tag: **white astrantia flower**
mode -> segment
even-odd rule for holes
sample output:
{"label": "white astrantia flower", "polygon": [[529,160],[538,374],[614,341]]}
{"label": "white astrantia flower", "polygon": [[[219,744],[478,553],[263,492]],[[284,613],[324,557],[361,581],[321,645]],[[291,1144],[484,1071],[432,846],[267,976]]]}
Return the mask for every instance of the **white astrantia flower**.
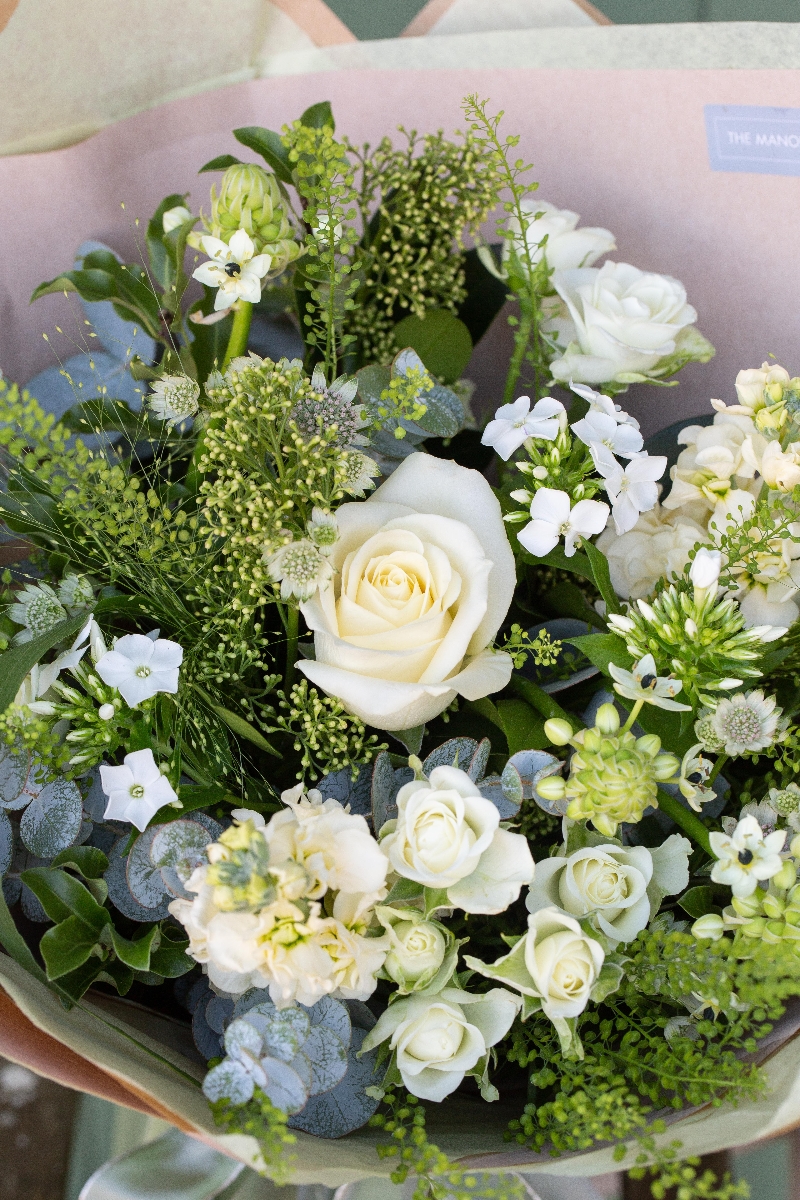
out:
{"label": "white astrantia flower", "polygon": [[166,639],[154,638],[139,634],[130,634],[117,639],[112,648],[100,657],[95,664],[95,671],[105,683],[117,689],[127,704],[133,708],[160,692],[175,694],[178,690],[179,669],[183,659],[183,649],[178,643]]}
{"label": "white astrantia flower", "polygon": [[712,881],[730,886],[734,897],[745,898],[751,895],[760,883],[771,878],[779,872],[783,865],[781,854],[786,838],[785,830],[777,831],[765,836],[756,818],[749,815],[739,821],[733,833],[729,835],[714,831],[709,836],[712,851],[719,861],[714,864],[711,874]]}
{"label": "white astrantia flower", "polygon": [[362,1049],[366,1052],[389,1039],[404,1086],[413,1096],[440,1103],[457,1088],[467,1073],[479,1079],[484,1099],[497,1099],[497,1092],[487,1083],[488,1050],[506,1036],[520,1008],[520,999],[504,988],[494,988],[484,994],[473,994],[449,986],[433,997],[414,995],[397,1000],[388,1007],[364,1041]]}
{"label": "white astrantia flower", "polygon": [[214,307],[217,311],[228,308],[239,299],[257,304],[261,297],[262,281],[268,273],[272,262],[272,256],[268,254],[255,255],[255,245],[245,230],[239,229],[232,235],[228,244],[208,234],[200,239],[202,248],[209,256],[209,261],[196,268],[192,276],[202,284],[218,289]]}
{"label": "white astrantia flower", "polygon": [[375,486],[375,480],[381,476],[381,469],[374,459],[358,450],[350,449],[342,454],[340,461],[340,467],[342,476],[341,483],[343,490],[349,495],[363,498],[366,492],[372,490]]}
{"label": "white astrantia flower", "polygon": [[178,205],[166,210],[162,215],[162,229],[165,234],[171,232],[187,221],[192,219],[193,215],[188,208],[182,205]]}
{"label": "white astrantia flower", "polygon": [[100,765],[101,785],[109,800],[104,814],[105,819],[129,822],[142,832],[158,810],[177,801],[178,797],[168,780],[160,771],[151,749],[142,749],[125,755],[122,766]]}
{"label": "white astrantia flower", "polygon": [[700,753],[703,748],[702,743],[697,743],[688,750],[683,757],[678,785],[679,790],[694,811],[701,812],[703,804],[714,799],[716,794],[707,782],[713,768],[711,760],[705,757]]}
{"label": "white astrantia flower", "polygon": [[60,601],[68,610],[86,608],[92,605],[94,598],[94,589],[91,582],[87,576],[69,573],[61,579],[58,588],[58,596]]}
{"label": "white astrantia flower", "polygon": [[691,706],[674,701],[674,697],[682,688],[682,681],[668,677],[657,677],[656,665],[652,654],[647,654],[629,671],[609,662],[609,670],[614,680],[614,689],[619,695],[636,702],[643,702],[664,709],[676,711],[691,711]]}
{"label": "white astrantia flower", "polygon": [[630,424],[617,422],[616,417],[591,408],[585,417],[571,425],[572,432],[593,451],[595,446],[606,447],[612,454],[627,458],[632,458],[641,452],[643,444],[642,434]]}
{"label": "white astrantia flower", "polygon": [[516,535],[524,548],[537,557],[546,556],[564,537],[566,557],[574,555],[578,540],[599,533],[604,529],[608,519],[609,507],[604,503],[592,500],[581,500],[571,508],[569,494],[557,489],[541,488],[534,495],[530,509],[531,521]]}
{"label": "white astrantia flower", "polygon": [[748,753],[756,753],[770,746],[781,736],[782,730],[780,723],[782,712],[773,696],[766,696],[761,689],[742,693],[721,700],[709,718],[710,727],[720,742],[725,754],[733,756]]}
{"label": "white astrantia flower", "polygon": [[323,555],[327,555],[331,553],[339,537],[339,526],[334,514],[315,506],[312,510],[312,517],[307,523],[307,530],[311,540]]}
{"label": "white astrantia flower", "polygon": [[[281,583],[281,598],[287,600],[293,597],[306,602],[320,589],[326,588],[333,574],[333,569],[326,556],[312,540],[304,538],[286,544],[273,552],[265,550],[264,559],[272,581]],[[335,543],[330,546],[328,553],[333,550]]]}
{"label": "white astrantia flower", "polygon": [[561,402],[546,396],[537,402],[531,411],[529,396],[522,396],[512,403],[501,407],[496,411],[494,419],[487,424],[481,439],[482,445],[491,446],[505,462],[530,437],[552,440],[557,437],[561,424],[560,419],[566,410]]}
{"label": "white astrantia flower", "polygon": [[171,426],[179,424],[187,419],[195,416],[199,408],[198,400],[200,393],[199,384],[187,376],[167,375],[151,383],[152,394],[147,397],[149,409],[156,417]]}
{"label": "white astrantia flower", "polygon": [[651,456],[643,454],[634,458],[624,467],[615,459],[607,447],[596,444],[592,448],[592,455],[597,471],[605,480],[606,491],[612,502],[612,513],[617,534],[621,535],[633,529],[641,513],[653,510],[658,500],[658,490],[656,482],[662,477],[666,468],[667,460],[665,456]]}
{"label": "white astrantia flower", "polygon": [[638,431],[640,423],[633,417],[622,409],[620,405],[614,402],[612,398],[598,392],[587,385],[570,381],[569,388],[588,403],[590,412],[595,411],[611,417],[621,424],[628,424]]}
{"label": "white astrantia flower", "polygon": [[67,611],[57,594],[49,584],[42,582],[34,584],[26,584],[16,595],[14,603],[9,606],[8,613],[12,621],[24,627],[13,639],[15,644],[23,644],[49,630],[67,617]]}

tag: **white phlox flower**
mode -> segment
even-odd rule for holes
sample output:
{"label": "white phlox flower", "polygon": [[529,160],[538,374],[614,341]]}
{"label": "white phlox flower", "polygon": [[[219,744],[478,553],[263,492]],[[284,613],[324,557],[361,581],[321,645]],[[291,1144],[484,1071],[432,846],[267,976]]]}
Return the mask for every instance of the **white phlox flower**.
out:
{"label": "white phlox flower", "polygon": [[701,752],[702,748],[702,743],[697,743],[690,748],[683,757],[678,785],[679,790],[694,811],[701,812],[703,804],[715,798],[715,793],[708,783],[709,777],[713,768],[711,760],[704,757]]}
{"label": "white phlox flower", "polygon": [[546,556],[564,537],[566,554],[569,558],[575,553],[576,545],[579,538],[589,537],[602,531],[608,521],[609,507],[604,503],[584,498],[571,508],[569,495],[564,491],[542,487],[534,495],[530,508],[531,521],[518,533],[519,542],[532,554],[538,557]]}
{"label": "white phlox flower", "polygon": [[[295,597],[302,601],[308,601],[321,588],[325,588],[333,575],[333,568],[325,555],[314,541],[305,538],[290,542],[273,552],[265,550],[263,561],[267,564],[271,580],[281,583],[281,597],[285,600]],[[333,542],[328,548],[328,554],[333,548]]]}
{"label": "white phlox flower", "polygon": [[647,654],[629,672],[613,663],[609,663],[609,670],[614,680],[614,690],[620,695],[636,702],[641,701],[663,709],[675,711],[691,711],[691,706],[676,702],[673,698],[682,688],[682,682],[676,679],[657,676],[653,654]]}
{"label": "white phlox flower", "polygon": [[766,696],[760,689],[735,695],[721,700],[708,719],[714,733],[722,744],[723,752],[731,756],[758,752],[770,746],[782,736],[783,729],[781,720],[782,710],[776,706],[776,699],[772,696]]}
{"label": "white phlox flower", "polygon": [[152,395],[148,397],[149,409],[156,417],[171,426],[178,424],[196,415],[199,407],[198,401],[200,393],[199,384],[187,376],[166,375],[151,383]]}
{"label": "white phlox flower", "polygon": [[142,832],[158,810],[177,801],[178,797],[168,780],[160,771],[151,749],[142,749],[126,755],[121,766],[110,766],[103,763],[100,767],[101,785],[109,800],[104,814],[105,819],[129,822]]}
{"label": "white phlox flower", "polygon": [[97,660],[95,668],[98,675],[108,685],[116,688],[130,707],[134,707],[160,692],[178,693],[179,669],[183,659],[183,649],[178,643],[165,639],[156,639],[140,634],[130,634],[117,639],[112,649],[104,654]]}
{"label": "white phlox flower", "polygon": [[202,284],[219,289],[215,301],[215,310],[227,309],[239,299],[255,304],[261,299],[262,281],[269,271],[273,257],[268,254],[255,255],[255,245],[245,230],[239,229],[232,236],[228,245],[219,238],[208,235],[201,237],[202,248],[209,256],[209,261],[196,268],[192,276]]}
{"label": "white phlox flower", "polygon": [[549,397],[542,397],[531,410],[529,397],[523,395],[511,404],[503,406],[496,411],[494,419],[487,424],[481,439],[482,445],[491,446],[505,462],[529,438],[534,437],[550,440],[557,438],[561,423],[560,418],[566,413],[563,404]]}
{"label": "white phlox flower", "polygon": [[666,456],[650,456],[645,454],[632,458],[626,467],[622,467],[605,446],[595,444],[592,448],[592,454],[597,471],[606,480],[606,491],[612,502],[612,513],[617,534],[621,535],[633,529],[641,513],[653,510],[658,500],[658,490],[656,481],[662,478],[667,462]]}
{"label": "white phlox flower", "polygon": [[586,401],[590,406],[589,411],[602,413],[615,419],[618,423],[630,425],[635,429],[639,430],[639,422],[632,416],[626,412],[608,396],[601,394],[587,385],[570,381],[569,386],[572,391]]}
{"label": "white phlox flower", "polygon": [[597,445],[604,446],[614,454],[626,458],[633,458],[639,454],[643,445],[643,438],[639,430],[627,423],[619,423],[615,417],[592,407],[584,418],[572,424],[571,428],[573,432],[581,441],[592,449]]}
{"label": "white phlox flower", "polygon": [[786,836],[785,831],[781,830],[765,836],[756,818],[749,815],[739,821],[733,833],[729,835],[712,831],[709,836],[712,851],[718,860],[711,872],[712,881],[730,886],[734,897],[745,898],[753,894],[760,882],[770,879],[780,871],[783,865],[781,854]]}

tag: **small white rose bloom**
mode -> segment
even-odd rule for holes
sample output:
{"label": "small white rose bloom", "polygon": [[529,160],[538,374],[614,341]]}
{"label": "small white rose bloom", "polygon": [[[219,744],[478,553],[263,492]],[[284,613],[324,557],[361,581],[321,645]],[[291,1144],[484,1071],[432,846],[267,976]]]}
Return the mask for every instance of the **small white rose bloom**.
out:
{"label": "small white rose bloom", "polygon": [[782,829],[766,836],[754,816],[746,816],[738,822],[732,836],[713,831],[709,836],[712,850],[719,861],[715,863],[711,873],[712,881],[730,886],[734,897],[745,898],[753,894],[760,882],[770,879],[780,871],[783,865],[781,854],[787,834]]}
{"label": "small white rose bloom", "polygon": [[187,221],[192,219],[193,215],[187,207],[179,205],[165,211],[162,216],[162,227],[165,234],[174,230]]}
{"label": "small white rose bloom", "polygon": [[663,475],[667,462],[666,457],[643,455],[633,458],[624,469],[606,447],[595,444],[592,448],[593,459],[598,472],[606,481],[606,491],[612,502],[612,513],[617,534],[622,535],[635,527],[641,513],[652,510],[658,501],[658,490],[656,483]]}
{"label": "small white rose bloom", "polygon": [[540,1001],[542,1011],[552,1021],[572,1018],[584,1011],[605,959],[605,952],[597,940],[585,934],[577,920],[553,907],[548,907],[531,914],[528,919],[528,930],[516,943],[510,952],[490,965],[471,957],[465,957],[466,964],[481,974],[507,984],[531,999]]}
{"label": "small white rose bloom", "polygon": [[129,822],[142,832],[158,810],[179,798],[166,777],[160,773],[151,749],[142,749],[126,755],[121,766],[100,765],[101,786],[109,799],[104,815],[105,819]]}
{"label": "small white rose bloom", "polygon": [[[388,948],[383,969],[386,976],[398,985],[399,994],[406,994],[419,991],[432,985],[444,963],[450,946],[453,950],[451,968],[455,969],[455,944],[446,927],[437,921],[424,918],[419,910],[379,905],[374,912],[387,934]],[[444,982],[449,977],[444,971]]]}
{"label": "small white rose bloom", "polygon": [[[326,556],[312,540],[304,538],[284,545],[274,552],[265,551],[264,561],[274,582],[281,582],[281,597],[285,600],[295,597],[302,601],[308,601],[319,589],[327,587],[334,572]],[[334,548],[332,544],[328,553]]]}
{"label": "small white rose bloom", "polygon": [[549,397],[544,397],[537,402],[531,411],[529,397],[523,395],[511,404],[503,406],[496,411],[494,419],[487,424],[481,439],[482,445],[491,446],[505,462],[530,437],[552,440],[556,438],[560,428],[559,417],[566,412],[562,403]]}
{"label": "small white rose bloom", "polygon": [[186,376],[167,375],[151,383],[152,393],[147,399],[150,411],[159,419],[173,426],[181,423],[185,420],[194,416],[198,412],[200,389],[198,383]]}
{"label": "small white rose bloom", "polygon": [[117,639],[112,649],[98,659],[95,666],[96,672],[105,683],[117,689],[127,704],[132,708],[161,692],[174,694],[178,692],[179,669],[183,659],[183,649],[178,643],[165,639],[152,640],[148,635],[132,634]]}
{"label": "small white rose bloom", "polygon": [[733,756],[749,753],[755,753],[772,745],[782,735],[779,723],[782,713],[773,696],[765,696],[761,689],[735,695],[721,700],[709,718],[711,727],[722,744],[724,753]]}
{"label": "small white rose bloom", "polygon": [[578,227],[579,214],[565,209],[560,209],[546,201],[536,198],[521,201],[525,217],[525,233],[523,237],[517,217],[511,217],[509,228],[515,237],[505,244],[504,258],[513,249],[523,268],[527,267],[525,248],[526,241],[531,262],[534,267],[544,256],[551,271],[592,266],[598,259],[616,248],[615,236],[606,229],[598,227]]}
{"label": "small white rose bloom", "polygon": [[604,844],[579,850],[567,857],[546,858],[537,864],[536,875],[526,898],[526,906],[531,913],[554,906],[577,918],[592,917],[596,922],[599,930],[615,942],[630,942],[648,924],[651,912],[647,889],[653,874],[653,860],[650,850],[640,846],[623,847],[612,844]]}
{"label": "small white rose bloom", "polygon": [[639,430],[626,423],[619,424],[615,417],[594,409],[590,409],[586,416],[571,426],[573,433],[586,445],[592,449],[596,446],[606,447],[612,454],[627,458],[633,458],[639,454],[643,445],[643,438]]}
{"label": "small white rose bloom", "polygon": [[325,511],[315,506],[312,510],[312,516],[307,525],[307,530],[311,540],[323,555],[327,555],[331,553],[339,537],[339,530],[338,523],[334,514]]}
{"label": "small white rose bloom", "polygon": [[518,534],[519,542],[534,556],[543,557],[555,548],[562,536],[565,541],[565,553],[568,558],[574,555],[578,539],[599,533],[604,529],[608,519],[609,507],[604,503],[592,500],[581,500],[571,509],[569,495],[564,491],[542,487],[535,493],[530,509],[531,521]]}
{"label": "small white rose bloom", "polygon": [[499,813],[495,805],[484,797],[466,773],[456,767],[440,766],[432,771],[429,779],[413,780],[401,788],[397,798],[398,816],[394,829],[382,838],[381,848],[388,858],[391,869],[402,877],[416,881],[431,889],[446,890],[448,903],[467,912],[493,914],[502,912],[518,898],[521,888],[533,878],[534,866],[527,841],[523,836],[499,829]]}
{"label": "small white rose bloom", "polygon": [[711,550],[702,546],[697,552],[690,568],[689,577],[695,588],[705,591],[712,588],[716,589],[723,563],[721,551],[717,550]]}
{"label": "small white rose bloom", "polygon": [[440,1102],[457,1088],[467,1073],[482,1077],[486,1072],[488,1050],[507,1034],[519,1010],[519,999],[505,989],[495,988],[484,994],[474,995],[457,988],[446,988],[434,997],[412,996],[398,1000],[388,1007],[364,1041],[362,1050],[370,1050],[388,1038],[397,1056],[397,1066],[406,1089],[417,1098]]}
{"label": "small white rose bloom", "polygon": [[766,447],[761,457],[760,474],[768,485],[775,490],[789,492],[800,483],[800,442],[793,442],[783,452],[779,441],[771,441]]}
{"label": "small white rose bloom", "polygon": [[655,661],[652,654],[646,654],[629,672],[613,663],[609,663],[609,670],[615,682],[614,689],[619,695],[634,701],[642,701],[660,708],[675,711],[691,711],[691,706],[676,702],[673,698],[682,688],[682,682],[676,679],[657,676]]}
{"label": "small white rose bloom", "polygon": [[261,299],[262,281],[269,271],[273,257],[268,254],[254,255],[255,247],[252,240],[244,229],[238,229],[227,244],[218,238],[208,235],[201,237],[202,248],[209,256],[209,261],[196,268],[192,276],[202,284],[218,289],[214,308],[218,310],[229,308],[238,299],[255,304]]}

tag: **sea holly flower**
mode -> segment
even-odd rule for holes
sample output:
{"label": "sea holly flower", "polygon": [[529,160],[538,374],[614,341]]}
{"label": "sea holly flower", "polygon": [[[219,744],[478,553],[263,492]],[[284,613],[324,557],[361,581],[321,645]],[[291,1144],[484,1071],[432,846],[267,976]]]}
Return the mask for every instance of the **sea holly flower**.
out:
{"label": "sea holly flower", "polygon": [[530,397],[522,396],[511,404],[503,406],[496,411],[494,419],[487,424],[481,439],[482,445],[491,446],[505,462],[529,438],[556,439],[560,428],[560,417],[566,412],[562,403],[549,397],[542,397],[531,410]]}
{"label": "sea holly flower", "polygon": [[553,550],[563,536],[565,543],[565,553],[568,558],[574,555],[578,539],[600,533],[608,521],[609,508],[606,504],[592,500],[581,500],[571,508],[569,495],[563,491],[541,487],[534,495],[530,509],[531,520],[517,535],[522,546],[536,557],[543,557]]}
{"label": "sea holly flower", "polygon": [[15,602],[7,610],[12,621],[25,627],[14,636],[14,644],[23,644],[49,630],[67,617],[66,609],[51,586],[44,582],[35,584],[27,584],[17,593]]}
{"label": "sea holly flower", "polygon": [[153,394],[148,397],[149,408],[156,417],[172,426],[176,425],[197,414],[199,406],[198,401],[200,393],[199,385],[187,376],[166,375],[151,384]]}
{"label": "sea holly flower", "polygon": [[734,897],[745,898],[752,895],[759,883],[776,876],[783,866],[781,855],[786,836],[785,831],[780,830],[765,836],[757,820],[752,816],[747,816],[739,821],[732,835],[716,832],[709,835],[712,850],[718,861],[711,870],[711,881],[730,886]]}
{"label": "sea holly flower", "polygon": [[209,256],[209,261],[200,265],[193,273],[193,277],[204,285],[218,289],[215,301],[215,310],[227,309],[236,301],[240,299],[250,303],[257,303],[261,297],[262,281],[269,271],[272,261],[271,254],[255,254],[254,242],[243,229],[239,229],[232,235],[228,244],[218,238],[208,235],[201,237],[202,248]]}
{"label": "sea holly flower", "polygon": [[675,711],[691,711],[691,706],[676,702],[673,698],[682,688],[682,681],[671,678],[659,678],[656,673],[656,665],[652,654],[647,654],[636,664],[631,671],[627,671],[613,663],[609,663],[609,671],[615,682],[614,689],[619,695],[639,703],[648,703],[660,708]]}
{"label": "sea holly flower", "polygon": [[754,754],[773,745],[783,734],[782,712],[773,696],[766,696],[761,689],[739,694],[720,701],[709,719],[709,725],[719,742],[724,753],[733,756],[750,753]]}
{"label": "sea holly flower", "polygon": [[117,639],[112,649],[101,656],[95,664],[96,673],[109,686],[116,687],[127,704],[133,708],[160,692],[178,693],[179,669],[183,659],[183,649],[179,644],[170,640],[150,637],[139,634],[130,634]]}
{"label": "sea holly flower", "polygon": [[598,472],[605,480],[606,491],[612,502],[612,513],[617,534],[621,535],[633,529],[641,513],[649,511],[655,507],[659,496],[656,481],[663,476],[667,463],[666,456],[651,456],[644,454],[634,458],[623,469],[605,445],[594,444],[592,448],[593,461]]}
{"label": "sea holly flower", "polygon": [[176,802],[178,798],[168,779],[161,773],[156,763],[151,749],[142,749],[126,755],[121,766],[110,766],[103,763],[100,767],[101,785],[109,800],[104,813],[105,819],[129,822],[141,831],[145,829],[155,813],[165,806]]}
{"label": "sea holly flower", "polygon": [[[328,560],[314,541],[306,538],[290,542],[273,552],[265,551],[265,559],[270,575],[274,582],[280,582],[282,599],[287,600],[294,597],[302,601],[308,601],[319,589],[327,586],[333,574],[333,569]],[[334,548],[332,543],[328,548],[328,554]]]}
{"label": "sea holly flower", "polygon": [[592,449],[596,446],[604,446],[614,454],[627,458],[633,458],[641,452],[644,440],[639,430],[627,423],[617,423],[616,414],[612,416],[591,408],[586,416],[571,426],[573,433],[586,445]]}

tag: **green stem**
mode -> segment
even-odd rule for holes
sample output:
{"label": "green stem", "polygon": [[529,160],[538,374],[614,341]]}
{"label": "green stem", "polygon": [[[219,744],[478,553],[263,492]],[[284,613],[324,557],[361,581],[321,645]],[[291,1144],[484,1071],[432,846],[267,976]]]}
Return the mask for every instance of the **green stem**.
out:
{"label": "green stem", "polygon": [[540,687],[516,673],[511,678],[510,685],[513,690],[542,716],[546,719],[557,718],[567,720],[574,729],[575,723],[548,693],[544,692]]}
{"label": "green stem", "polygon": [[694,813],[687,809],[674,797],[661,788],[658,788],[658,808],[668,816],[686,833],[713,858],[709,837],[709,832],[701,820]]}
{"label": "green stem", "polygon": [[286,616],[287,645],[285,682],[285,689],[287,693],[294,683],[295,675],[295,664],[297,656],[297,649],[299,625],[299,610],[295,607],[289,607]]}
{"label": "green stem", "polygon": [[252,315],[253,306],[250,302],[239,300],[235,309],[232,328],[222,367],[223,373],[227,368],[233,359],[246,353]]}
{"label": "green stem", "polygon": [[521,372],[532,330],[532,321],[530,317],[521,315],[515,334],[515,347],[509,365],[504,394],[504,404],[509,404],[513,402],[516,385]]}
{"label": "green stem", "polygon": [[708,777],[707,784],[709,787],[715,781],[721,770],[727,761],[729,756],[726,754],[720,754],[717,759]]}
{"label": "green stem", "polygon": [[644,704],[644,699],[640,699],[635,702],[626,722],[625,723],[620,732],[624,733],[631,729]]}

